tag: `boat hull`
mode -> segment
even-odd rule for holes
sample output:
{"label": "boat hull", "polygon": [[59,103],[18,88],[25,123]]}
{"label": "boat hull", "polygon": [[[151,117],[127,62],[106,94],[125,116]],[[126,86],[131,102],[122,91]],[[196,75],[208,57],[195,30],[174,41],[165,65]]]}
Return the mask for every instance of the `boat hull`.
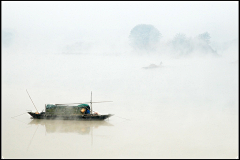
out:
{"label": "boat hull", "polygon": [[54,119],[71,120],[104,120],[112,116],[113,116],[113,114],[101,115],[87,114],[83,115],[79,115],[63,116],[51,115],[47,115],[43,112],[39,114],[37,114],[33,112],[28,112],[30,116],[34,119]]}

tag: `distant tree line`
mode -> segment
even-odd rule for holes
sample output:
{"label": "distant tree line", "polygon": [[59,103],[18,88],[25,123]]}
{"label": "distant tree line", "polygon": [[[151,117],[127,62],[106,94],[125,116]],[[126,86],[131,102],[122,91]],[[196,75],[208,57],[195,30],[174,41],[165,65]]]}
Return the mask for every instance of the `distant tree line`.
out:
{"label": "distant tree line", "polygon": [[10,47],[8,46],[12,45],[14,37],[14,34],[10,31],[8,31],[2,30],[2,37],[1,38],[3,47]]}
{"label": "distant tree line", "polygon": [[191,53],[194,52],[199,52],[208,54],[209,53],[217,54],[218,53],[214,50],[212,48],[210,45],[210,38],[211,38],[209,33],[207,32],[203,32],[205,33],[200,34],[197,36],[193,38],[187,38],[185,34],[179,34],[181,33],[176,34],[176,35],[173,40],[172,39],[168,45],[176,52],[174,53],[178,53],[182,55],[186,55]]}
{"label": "distant tree line", "polygon": [[[217,54],[217,52],[211,48],[210,43],[210,35],[207,31],[193,38],[189,38],[184,34],[180,33],[176,34],[174,38],[168,43],[168,47],[175,53],[182,55],[187,55],[192,53],[193,52],[202,52],[207,54],[210,53]],[[130,44],[135,50],[150,51],[155,51],[159,45],[160,39],[162,36],[158,29],[157,29],[152,25],[143,24],[139,24],[134,27],[130,32],[129,38],[130,42]]]}

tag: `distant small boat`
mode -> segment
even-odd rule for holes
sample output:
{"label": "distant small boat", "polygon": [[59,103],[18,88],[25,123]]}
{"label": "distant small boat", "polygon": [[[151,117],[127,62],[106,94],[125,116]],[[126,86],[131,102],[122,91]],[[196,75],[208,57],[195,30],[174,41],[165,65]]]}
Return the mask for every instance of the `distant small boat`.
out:
{"label": "distant small boat", "polygon": [[150,69],[162,67],[162,63],[161,61],[159,65],[153,64],[148,65],[150,66],[144,67],[142,68],[146,69]]}
{"label": "distant small boat", "polygon": [[[102,115],[96,112],[93,113],[92,107],[92,103],[97,103],[108,102],[112,102],[110,101],[92,102],[92,92],[91,94],[91,101],[89,102],[81,103],[77,103],[57,104],[46,104],[45,107],[45,112],[42,111],[40,114],[37,110],[37,112],[28,112],[29,116],[30,114],[33,119],[53,119],[72,120],[104,120],[114,115],[112,114],[106,114]],[[91,107],[87,104],[88,103],[90,103]],[[32,100],[29,94],[28,94],[31,100]]]}

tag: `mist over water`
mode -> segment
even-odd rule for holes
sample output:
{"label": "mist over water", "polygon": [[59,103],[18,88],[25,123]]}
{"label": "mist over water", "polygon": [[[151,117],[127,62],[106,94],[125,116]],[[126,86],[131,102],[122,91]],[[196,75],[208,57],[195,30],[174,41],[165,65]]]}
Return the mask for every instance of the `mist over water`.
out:
{"label": "mist over water", "polygon": [[[233,63],[225,57],[215,58],[195,58],[181,59],[161,58],[161,56],[133,56],[127,55],[117,56],[95,55],[59,55],[55,54],[43,55],[25,54],[27,55],[3,55],[2,103],[3,155],[10,158],[100,158],[209,158],[217,158],[230,157],[237,154],[238,125],[238,103],[237,99],[238,91],[238,84],[237,63]],[[93,101],[110,100],[114,102],[94,104],[92,109],[102,114],[107,113],[116,114],[105,121],[108,125],[97,124],[100,122],[78,122],[70,121],[66,122],[50,121],[38,122],[28,125],[33,121],[28,114],[19,116],[14,119],[12,117],[30,110],[36,111],[27,94],[26,88],[39,111],[43,110],[46,103],[78,103],[90,100],[90,92],[93,91]],[[150,64],[162,62],[162,67],[150,69],[142,68]],[[85,134],[81,134],[81,130],[90,130]]]}
{"label": "mist over water", "polygon": [[[72,28],[72,32],[56,36],[61,31],[60,27],[49,34],[42,35],[42,30],[37,31],[33,29],[23,37],[23,30],[15,28],[16,32],[9,30],[7,35],[8,39],[2,45],[2,108],[2,157],[7,158],[236,158],[238,154],[238,120],[239,73],[238,40],[231,42],[226,37],[226,43],[210,43],[210,45],[217,54],[195,50],[185,55],[175,53],[169,45],[167,38],[160,41],[156,50],[139,50],[132,48],[129,44],[128,37],[132,28],[141,22],[134,21],[133,27],[127,26],[117,33],[114,27],[107,34],[99,32],[91,28],[84,33],[76,29],[71,20],[64,18]],[[43,111],[47,103],[80,103],[89,101],[93,92],[93,101],[113,101],[113,102],[93,104],[93,110],[103,114],[111,113],[115,115],[104,121],[41,120],[34,120],[26,113],[28,110],[37,111],[26,93],[26,88],[39,112]],[[162,35],[171,35],[170,31],[166,32],[163,27],[163,31],[159,29]],[[10,22],[5,19],[5,26],[10,26]],[[73,6],[65,4],[66,11]],[[5,14],[4,17],[8,17],[12,14]],[[10,4],[5,4],[7,9]],[[37,22],[33,21],[36,27]],[[35,37],[29,33],[34,33]],[[195,44],[192,40],[190,44]],[[197,34],[193,31],[188,32],[193,33]]]}

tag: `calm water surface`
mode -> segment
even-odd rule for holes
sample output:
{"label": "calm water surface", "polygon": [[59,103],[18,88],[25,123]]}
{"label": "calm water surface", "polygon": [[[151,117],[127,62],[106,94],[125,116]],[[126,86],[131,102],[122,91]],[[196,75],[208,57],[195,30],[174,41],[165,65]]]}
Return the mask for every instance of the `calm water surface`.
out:
{"label": "calm water surface", "polygon": [[[222,58],[216,59],[164,60],[153,57],[149,59],[129,57],[102,57],[95,61],[94,66],[87,62],[93,61],[93,57],[71,55],[71,57],[49,55],[41,56],[30,55],[25,57],[3,56],[2,107],[2,154],[4,158],[235,158],[238,154],[238,83],[237,64],[233,64]],[[93,101],[110,100],[114,102],[94,104],[93,109],[103,114],[108,112],[115,115],[104,121],[41,120],[32,120],[26,112],[35,109],[25,90],[27,89],[39,111],[43,111],[45,103],[78,103],[90,100],[90,94],[93,90]],[[153,62],[157,64],[161,60],[166,67],[146,70],[142,68]]]}

